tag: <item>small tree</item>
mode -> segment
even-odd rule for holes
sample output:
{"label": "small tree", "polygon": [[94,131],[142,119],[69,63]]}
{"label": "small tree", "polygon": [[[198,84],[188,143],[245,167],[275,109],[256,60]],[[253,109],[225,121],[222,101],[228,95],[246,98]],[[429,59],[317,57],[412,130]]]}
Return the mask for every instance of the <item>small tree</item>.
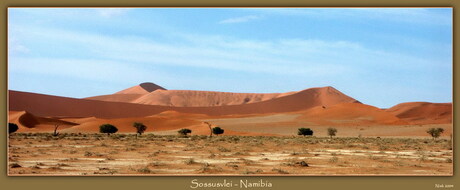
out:
{"label": "small tree", "polygon": [[188,136],[186,135],[192,132],[192,130],[184,128],[185,129],[181,129],[177,132],[181,135],[186,136]]}
{"label": "small tree", "polygon": [[59,132],[57,132],[58,127],[59,129],[59,124],[55,124],[55,128],[53,134],[53,136],[58,136],[59,134]]}
{"label": "small tree", "polygon": [[313,130],[312,130],[309,128],[299,128],[298,131],[298,135],[300,135],[307,136],[305,135],[312,136],[313,134]]}
{"label": "small tree", "polygon": [[99,130],[101,134],[102,133],[107,133],[108,136],[113,133],[115,133],[119,130],[113,125],[109,124],[105,124],[101,125]]}
{"label": "small tree", "polygon": [[215,127],[212,129],[212,133],[217,135],[218,137],[219,134],[223,134],[224,133],[224,129],[223,129],[219,127]]}
{"label": "small tree", "polygon": [[[138,122],[134,122],[133,125],[134,129],[135,127],[137,131],[137,134],[142,135],[142,133],[144,133],[146,131],[147,127],[148,126],[146,126],[142,123]],[[136,137],[137,139],[137,136]]]}
{"label": "small tree", "polygon": [[444,130],[443,128],[431,128],[426,131],[426,132],[432,136],[434,140],[435,139],[438,138],[441,134],[442,132],[443,134]]}
{"label": "small tree", "polygon": [[328,134],[330,137],[331,138],[334,136],[336,136],[337,130],[336,128],[328,128],[327,130]]}
{"label": "small tree", "polygon": [[8,123],[8,133],[10,134],[15,132],[19,129],[17,124],[13,123]]}
{"label": "small tree", "polygon": [[212,128],[212,124],[208,122],[203,122],[206,124],[207,124],[210,130],[210,137],[212,137],[213,132]]}

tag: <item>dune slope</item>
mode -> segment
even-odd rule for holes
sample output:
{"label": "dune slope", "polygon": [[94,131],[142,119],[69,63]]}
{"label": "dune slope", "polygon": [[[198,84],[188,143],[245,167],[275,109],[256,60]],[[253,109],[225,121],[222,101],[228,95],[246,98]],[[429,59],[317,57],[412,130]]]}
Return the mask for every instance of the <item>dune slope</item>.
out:
{"label": "dune slope", "polygon": [[246,104],[264,101],[289,95],[293,94],[296,92],[280,93],[240,93],[220,92],[202,91],[180,90],[158,90],[142,96],[130,102],[135,103],[153,105],[160,105],[180,107],[205,107],[214,106],[235,105]]}
{"label": "dune slope", "polygon": [[343,103],[328,107],[318,107],[300,112],[303,114],[301,118],[316,124],[319,125],[357,125],[355,126],[364,125],[380,124],[385,125],[401,125],[408,124],[407,122],[402,120],[395,116],[378,108],[368,105],[356,103]]}
{"label": "dune slope", "polygon": [[410,102],[406,103],[402,103],[392,107],[386,110],[386,112],[390,113],[401,119],[406,121],[412,124],[445,124],[452,123],[452,103],[440,103],[418,102]]}
{"label": "dune slope", "polygon": [[167,90],[153,83],[142,83],[142,84],[123,90],[114,94],[97,96],[85,98],[85,99],[106,101],[117,102],[134,103],[152,105],[158,105],[180,107],[204,107],[215,106],[236,105],[252,103],[264,101],[296,93],[297,92],[277,93],[239,93],[223,92],[205,91],[183,90]]}
{"label": "dune slope", "polygon": [[130,103],[114,102],[110,102],[94,100],[69,98],[32,93],[15,91],[9,90],[9,107],[11,111],[17,111],[26,110],[40,116],[90,117],[107,118],[139,117],[151,115],[170,110],[185,113],[195,113],[211,115],[247,114],[266,113],[276,113],[297,111],[307,109],[318,106],[325,106],[327,107],[341,103],[359,102],[331,87],[324,87],[322,88],[312,88],[301,91],[297,93],[265,101],[247,104],[209,107],[178,107],[136,104]]}
{"label": "dune slope", "polygon": [[59,125],[58,129],[63,129],[78,125],[77,123],[69,122],[54,118],[48,118],[35,116],[35,115],[25,111],[10,111],[9,114],[8,122],[17,124],[19,127],[19,132],[28,132],[32,131],[45,132],[53,131],[56,125]]}

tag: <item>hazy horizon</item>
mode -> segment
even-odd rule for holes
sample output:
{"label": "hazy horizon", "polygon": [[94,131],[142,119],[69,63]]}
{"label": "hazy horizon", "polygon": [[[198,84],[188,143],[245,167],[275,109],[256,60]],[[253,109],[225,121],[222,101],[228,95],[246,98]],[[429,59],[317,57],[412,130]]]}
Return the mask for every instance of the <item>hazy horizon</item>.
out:
{"label": "hazy horizon", "polygon": [[420,101],[433,102],[452,102],[452,8],[262,8],[221,8],[217,9],[191,8],[170,9],[166,8],[8,8],[8,89],[77,98],[109,94],[146,82],[152,82],[167,89],[254,93],[272,93],[294,91],[317,87],[331,86],[363,103],[386,109],[399,103]]}

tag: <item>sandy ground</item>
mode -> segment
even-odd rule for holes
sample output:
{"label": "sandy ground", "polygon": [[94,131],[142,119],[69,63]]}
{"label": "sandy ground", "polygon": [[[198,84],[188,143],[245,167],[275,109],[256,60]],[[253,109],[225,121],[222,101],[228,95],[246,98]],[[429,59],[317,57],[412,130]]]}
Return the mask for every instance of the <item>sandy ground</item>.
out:
{"label": "sandy ground", "polygon": [[452,151],[450,139],[442,139],[434,140],[430,138],[417,139],[411,138],[331,138],[305,137],[224,136],[193,136],[185,138],[177,136],[167,136],[155,134],[145,134],[138,138],[131,134],[114,134],[109,136],[102,134],[65,134],[55,137],[48,133],[12,133],[9,138],[8,158],[9,162],[9,175],[312,175],[316,176],[329,175],[445,175],[449,176],[453,174]]}

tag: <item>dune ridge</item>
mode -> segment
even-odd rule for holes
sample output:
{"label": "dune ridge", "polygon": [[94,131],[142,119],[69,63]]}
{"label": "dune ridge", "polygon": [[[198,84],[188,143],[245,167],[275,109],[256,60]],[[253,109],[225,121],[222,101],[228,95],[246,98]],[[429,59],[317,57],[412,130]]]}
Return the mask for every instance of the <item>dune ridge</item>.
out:
{"label": "dune ridge", "polygon": [[[100,125],[107,123],[115,124],[121,133],[134,133],[133,122],[142,122],[148,126],[147,132],[154,132],[162,134],[176,134],[179,128],[188,128],[193,130],[192,134],[205,135],[209,134],[209,128],[203,121],[209,121],[215,126],[221,126],[226,130],[225,135],[292,135],[298,127],[311,127],[322,128],[332,126],[346,128],[346,134],[352,134],[349,130],[377,130],[376,132],[369,131],[365,133],[374,134],[391,135],[387,127],[402,129],[397,127],[411,125],[415,126],[429,124],[452,124],[452,103],[411,102],[399,104],[389,109],[382,109],[369,105],[364,104],[344,94],[332,87],[311,88],[295,92],[262,94],[256,93],[240,93],[176,90],[167,90],[152,83],[144,83],[112,94],[81,99],[9,90],[9,122],[16,123],[20,126],[19,132],[52,132],[56,124],[60,125],[59,132],[70,132],[97,133]],[[369,128],[369,126],[386,127],[380,133],[378,127]],[[417,135],[423,134],[425,129],[418,129]]]}
{"label": "dune ridge", "polygon": [[409,122],[404,121],[397,117],[376,107],[368,105],[357,103],[343,103],[341,104],[337,104],[333,106],[325,108],[326,107],[317,107],[300,112],[300,113],[304,114],[300,118],[314,123],[318,125],[343,125],[347,126],[352,125],[358,126],[361,125],[370,125],[374,124],[389,125],[405,125]]}
{"label": "dune ridge", "polygon": [[130,102],[135,103],[151,105],[159,105],[179,107],[203,107],[216,106],[235,105],[246,104],[270,100],[273,99],[296,93],[297,92],[277,93],[238,93],[224,92],[202,91],[180,90],[158,90],[142,96]]}
{"label": "dune ridge", "polygon": [[386,110],[385,111],[394,115],[399,118],[412,124],[435,124],[452,123],[452,103],[441,103],[419,102],[408,102],[406,103],[402,103],[394,106]]}
{"label": "dune ridge", "polygon": [[339,103],[352,102],[359,102],[331,87],[323,87],[321,88],[311,88],[289,95],[265,101],[248,104],[223,106],[203,107],[178,107],[151,105],[147,105],[128,103],[69,98],[9,90],[9,108],[13,111],[27,110],[41,116],[46,116],[87,117],[112,118],[135,117],[147,116],[170,110],[185,113],[194,113],[210,115],[254,114],[289,112],[307,109],[317,106],[331,106]]}
{"label": "dune ridge", "polygon": [[156,84],[149,82],[145,82],[127,89],[114,93],[117,94],[147,94],[156,90],[162,89],[160,90],[166,90],[166,89]]}
{"label": "dune ridge", "polygon": [[225,92],[207,91],[185,90],[167,90],[162,87],[152,83],[142,83],[142,84],[123,90],[113,94],[89,97],[83,99],[117,102],[133,103],[151,105],[156,105],[180,107],[204,107],[215,106],[236,105],[254,103],[273,99],[296,93],[297,92],[277,93],[241,93]]}

